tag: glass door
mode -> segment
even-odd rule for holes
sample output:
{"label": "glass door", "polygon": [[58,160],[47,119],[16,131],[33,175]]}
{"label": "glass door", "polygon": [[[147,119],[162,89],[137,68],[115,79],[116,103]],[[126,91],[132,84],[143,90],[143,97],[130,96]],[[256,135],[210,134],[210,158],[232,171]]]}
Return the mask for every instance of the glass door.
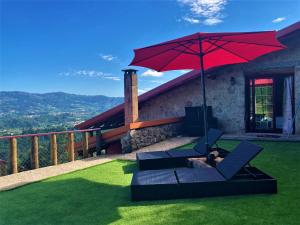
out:
{"label": "glass door", "polygon": [[250,78],[248,81],[248,110],[248,130],[255,132],[272,132],[274,129],[274,82],[273,78]]}

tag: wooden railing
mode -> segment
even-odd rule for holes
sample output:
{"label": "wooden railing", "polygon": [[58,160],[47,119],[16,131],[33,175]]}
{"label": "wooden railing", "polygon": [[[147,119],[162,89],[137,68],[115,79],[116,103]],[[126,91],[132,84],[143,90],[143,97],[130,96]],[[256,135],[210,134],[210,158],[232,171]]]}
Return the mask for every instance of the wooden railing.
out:
{"label": "wooden railing", "polygon": [[[89,133],[95,132],[96,136],[100,136],[100,128],[95,129],[75,130],[57,132],[41,133],[35,134],[31,134],[8,136],[0,136],[0,140],[9,140],[9,162],[10,172],[13,174],[19,172],[18,167],[18,139],[23,138],[31,138],[31,147],[30,156],[32,168],[30,169],[36,169],[40,167],[39,156],[39,138],[43,136],[48,136],[50,139],[50,153],[51,165],[58,165],[58,151],[57,135],[66,134],[68,135],[67,147],[66,149],[68,157],[69,162],[75,160],[75,148],[74,133],[82,133],[82,140],[83,158],[88,157],[89,143]],[[2,165],[8,164],[2,160]]]}
{"label": "wooden railing", "polygon": [[[102,133],[101,138],[101,140],[106,142],[107,143],[113,142],[114,141],[118,139],[123,135],[130,130],[139,129],[149,127],[159,126],[167,124],[176,123],[183,121],[184,117],[174,117],[170,118],[166,118],[164,119],[154,120],[144,121],[131,123],[127,125],[122,126],[106,132]],[[96,137],[92,136],[93,137],[89,137],[89,149],[94,148],[96,147],[97,139],[97,135]],[[81,142],[77,142],[76,144],[75,142],[75,149],[76,151],[80,151],[83,149],[81,149],[83,145]]]}
{"label": "wooden railing", "polygon": [[[1,166],[10,167],[10,173],[14,174],[19,172],[18,139],[25,138],[31,138],[30,158],[30,169],[36,169],[41,167],[39,147],[40,147],[39,139],[42,137],[48,137],[50,141],[50,152],[48,152],[50,160],[49,165],[55,165],[59,164],[58,155],[58,144],[57,135],[67,135],[67,145],[64,151],[67,152],[67,161],[74,161],[80,150],[83,158],[87,158],[89,155],[89,150],[94,148],[97,152],[101,151],[103,142],[104,143],[108,144],[121,138],[121,136],[130,130],[163,125],[180,122],[183,120],[183,117],[174,117],[165,119],[137,122],[116,128],[101,134],[101,128],[78,130],[74,130],[58,132],[41,133],[9,136],[0,136],[0,141],[3,140],[9,141],[9,154],[7,154],[6,161],[0,158],[0,171],[4,170]],[[75,140],[74,135],[80,133],[82,134],[81,140]]]}

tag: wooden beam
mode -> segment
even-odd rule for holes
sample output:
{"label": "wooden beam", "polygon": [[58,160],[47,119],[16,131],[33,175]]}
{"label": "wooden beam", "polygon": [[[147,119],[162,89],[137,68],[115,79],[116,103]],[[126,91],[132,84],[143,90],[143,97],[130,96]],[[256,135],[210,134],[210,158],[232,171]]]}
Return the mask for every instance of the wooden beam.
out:
{"label": "wooden beam", "polygon": [[83,154],[83,158],[87,158],[88,157],[89,141],[89,134],[87,132],[83,132],[82,135],[82,144]]}
{"label": "wooden beam", "polygon": [[101,128],[95,128],[91,129],[75,130],[70,130],[58,132],[39,133],[29,134],[9,136],[0,136],[0,140],[2,139],[19,138],[28,137],[39,136],[37,137],[44,136],[48,136],[52,134],[58,134],[56,135],[60,134],[75,133],[90,132],[99,130]]}
{"label": "wooden beam", "polygon": [[33,136],[32,139],[32,145],[31,143],[32,151],[32,158],[33,162],[32,165],[34,169],[40,168],[39,167],[39,151],[38,136]]}
{"label": "wooden beam", "polygon": [[172,117],[174,118],[169,118],[156,120],[146,121],[131,123],[130,125],[130,129],[138,129],[147,127],[158,126],[168,124],[180,122],[182,121],[184,117]]}
{"label": "wooden beam", "polygon": [[18,164],[17,147],[17,139],[15,138],[11,138],[10,141],[10,150],[11,166],[11,173],[16,174],[14,173],[18,173]]}
{"label": "wooden beam", "polygon": [[51,156],[52,165],[57,165],[58,161],[57,160],[57,143],[56,134],[51,134],[50,137],[51,154]]}
{"label": "wooden beam", "polygon": [[[156,120],[146,121],[131,123],[127,125],[116,128],[106,132],[102,133],[101,139],[107,143],[113,141],[117,140],[119,138],[129,130],[145,128],[145,127],[158,126],[166,124],[170,124],[179,122],[183,121],[184,117],[174,117],[172,118],[168,118]],[[96,147],[96,137],[89,137],[88,141],[89,147],[90,148]],[[76,143],[75,144],[75,148],[77,151],[82,149],[83,144],[82,142],[78,142]]]}
{"label": "wooden beam", "polygon": [[118,135],[124,133],[128,131],[130,127],[130,125],[124,125],[126,126],[119,127],[109,131],[102,133],[102,139],[108,139]]}
{"label": "wooden beam", "polygon": [[99,130],[97,131],[96,132],[96,151],[97,155],[101,155],[101,146],[102,142],[101,144],[102,139],[101,141],[102,137],[101,136],[101,131]]}
{"label": "wooden beam", "polygon": [[69,162],[74,161],[74,157],[75,159],[74,154],[74,133],[69,133],[68,136],[68,160]]}

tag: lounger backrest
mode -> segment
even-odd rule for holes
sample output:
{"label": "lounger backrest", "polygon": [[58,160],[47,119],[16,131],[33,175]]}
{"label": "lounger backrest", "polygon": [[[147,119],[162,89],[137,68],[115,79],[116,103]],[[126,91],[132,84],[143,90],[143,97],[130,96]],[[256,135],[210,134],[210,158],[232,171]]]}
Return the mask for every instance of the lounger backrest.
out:
{"label": "lounger backrest", "polygon": [[[208,143],[209,147],[212,147],[219,139],[222,135],[224,133],[220,130],[211,128],[208,131]],[[194,150],[204,155],[206,153],[205,146],[205,137],[202,137],[197,143],[194,147]]]}
{"label": "lounger backrest", "polygon": [[239,145],[222,160],[216,167],[219,172],[228,180],[232,178],[235,175],[248,163],[259,153],[261,152],[263,148],[257,145],[251,143],[247,141],[242,141]]}

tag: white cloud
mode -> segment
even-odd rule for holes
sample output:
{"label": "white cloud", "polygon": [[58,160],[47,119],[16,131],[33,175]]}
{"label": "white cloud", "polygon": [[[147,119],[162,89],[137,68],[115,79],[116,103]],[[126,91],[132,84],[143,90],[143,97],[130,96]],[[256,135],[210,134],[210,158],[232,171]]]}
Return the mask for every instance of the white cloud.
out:
{"label": "white cloud", "polygon": [[194,14],[200,16],[202,16],[208,18],[214,17],[220,13],[224,8],[227,3],[227,0],[179,0],[177,1],[183,4],[183,5],[187,5],[190,7],[190,11]]}
{"label": "white cloud", "polygon": [[164,73],[163,72],[159,72],[149,69],[143,73],[142,72],[142,76],[155,77],[159,77],[163,76]]}
{"label": "white cloud", "polygon": [[204,20],[203,23],[203,24],[208,25],[214,25],[218,24],[222,22],[222,20],[217,18],[208,18]]}
{"label": "white cloud", "polygon": [[110,73],[101,72],[103,71],[89,70],[71,70],[73,71],[59,73],[60,76],[80,77],[84,77],[95,78],[107,79],[115,81],[119,81],[122,79],[116,76],[112,76],[114,75]]}
{"label": "white cloud", "polygon": [[[222,13],[228,0],[176,0],[180,3],[185,6],[188,6],[192,17],[188,16],[181,18],[187,22],[191,22],[183,18],[191,18],[196,21],[199,21],[195,23],[192,24],[197,24],[201,22],[205,25],[214,25],[222,22],[222,18],[225,16]],[[199,19],[197,18],[200,18],[204,20],[202,21]]]}
{"label": "white cloud", "polygon": [[192,24],[197,24],[201,22],[199,21],[201,20],[190,17],[182,17],[183,20]]}
{"label": "white cloud", "polygon": [[116,81],[120,81],[122,79],[120,77],[112,76],[108,76],[104,78],[107,79],[108,79]]}
{"label": "white cloud", "polygon": [[272,23],[279,23],[287,19],[284,17],[279,17],[277,18],[273,20],[272,19]]}
{"label": "white cloud", "polygon": [[117,57],[110,54],[104,55],[106,54],[100,54],[100,56],[103,60],[108,61],[112,61],[117,59]]}

